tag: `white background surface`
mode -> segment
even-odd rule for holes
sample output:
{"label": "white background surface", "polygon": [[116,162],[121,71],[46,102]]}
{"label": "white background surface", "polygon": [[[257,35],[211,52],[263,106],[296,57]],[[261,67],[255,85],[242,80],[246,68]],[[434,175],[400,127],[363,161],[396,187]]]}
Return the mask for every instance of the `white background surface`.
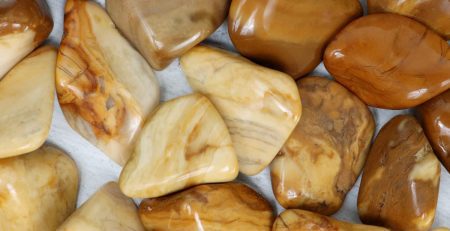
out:
{"label": "white background surface", "polygon": [[[80,188],[78,200],[78,207],[86,200],[99,188],[105,183],[113,180],[117,181],[121,168],[95,147],[71,129],[65,119],[57,102],[55,102],[55,108],[52,126],[48,142],[55,145],[64,150],[75,160],[80,172]],[[164,101],[192,92],[179,66],[178,61],[174,61],[167,69],[156,73],[161,85],[161,100]],[[450,227],[450,175],[442,165],[441,181],[437,212],[434,227],[443,226]],[[267,168],[257,176],[251,177],[240,175],[238,180],[243,181],[259,192],[272,203],[277,213],[283,210],[276,201],[272,192],[271,182],[268,169]],[[47,0],[52,12],[54,23],[54,28],[50,37],[51,43],[58,45],[62,35],[63,28],[64,0]],[[350,221],[356,223],[360,223],[357,212],[356,202],[359,185],[359,179],[354,188],[348,193],[345,203],[339,212],[333,216],[343,220]],[[227,25],[223,24],[205,43],[213,44],[230,50],[234,50],[227,33]],[[377,133],[382,125],[395,115],[399,114],[410,113],[406,110],[398,111],[375,109],[371,109],[377,122]],[[321,63],[316,69],[313,74],[323,76],[330,76]],[[99,0],[98,3],[104,4],[104,0]]]}

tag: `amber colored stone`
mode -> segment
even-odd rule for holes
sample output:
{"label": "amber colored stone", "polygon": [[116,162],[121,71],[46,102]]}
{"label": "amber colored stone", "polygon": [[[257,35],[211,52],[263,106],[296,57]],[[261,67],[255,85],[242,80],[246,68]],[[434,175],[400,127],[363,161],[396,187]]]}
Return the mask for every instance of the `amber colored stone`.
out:
{"label": "amber colored stone", "polygon": [[440,163],[435,156],[419,123],[411,116],[400,115],[394,118],[382,128],[371,149],[364,170],[358,196],[358,211],[361,219],[364,223],[383,226],[394,230],[417,231],[425,231],[430,229],[435,217],[438,195],[440,176]]}
{"label": "amber colored stone", "polygon": [[316,212],[327,215],[333,214],[340,208],[347,193],[353,186],[361,171],[365,162],[366,158],[374,132],[375,124],[371,113],[363,102],[337,82],[319,77],[307,77],[298,81],[298,87],[302,98],[303,112],[301,120],[271,165],[271,173],[273,190],[278,201],[284,208],[299,208]]}
{"label": "amber colored stone", "polygon": [[353,92],[369,105],[382,108],[395,109],[402,109],[416,106],[445,91],[450,88],[450,50],[446,41],[437,34],[421,24],[409,18],[393,14],[374,14],[357,19],[344,28],[327,47],[324,58],[325,66],[335,79]]}
{"label": "amber colored stone", "polygon": [[256,62],[287,73],[293,77],[298,78],[313,70],[321,61],[324,49],[329,40],[344,26],[349,22],[362,15],[362,9],[360,3],[356,0],[342,0],[338,1],[332,0],[303,0],[299,1],[285,0],[233,0],[231,5],[228,26],[232,42],[240,53]]}
{"label": "amber colored stone", "polygon": [[274,217],[273,212],[269,203],[261,196],[246,185],[238,183],[227,183],[225,184],[213,184],[197,186],[179,193],[159,198],[143,200],[139,207],[139,214],[144,226],[147,230],[174,231],[187,231],[204,230],[227,231],[231,230],[254,231],[270,231]]}

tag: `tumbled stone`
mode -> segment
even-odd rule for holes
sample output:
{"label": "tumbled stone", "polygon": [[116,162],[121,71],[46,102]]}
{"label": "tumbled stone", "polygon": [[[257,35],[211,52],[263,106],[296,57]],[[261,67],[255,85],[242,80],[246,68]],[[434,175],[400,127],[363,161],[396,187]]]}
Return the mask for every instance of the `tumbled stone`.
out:
{"label": "tumbled stone", "polygon": [[365,162],[366,158],[374,132],[375,124],[371,113],[366,105],[354,95],[336,82],[320,77],[307,77],[298,81],[298,87],[301,94],[303,111],[301,120],[271,165],[271,174],[274,193],[279,203],[286,208],[299,208],[316,212],[327,215],[335,213],[341,206],[348,191],[352,188],[360,173]]}
{"label": "tumbled stone", "polygon": [[220,115],[209,100],[200,94],[193,94],[165,102],[157,109],[145,125],[137,142],[134,153],[122,171],[119,183],[124,194],[131,197],[145,198],[162,196],[198,184],[231,181],[237,177],[239,167],[228,130]]}
{"label": "tumbled stone", "polygon": [[106,8],[116,24],[121,31],[145,57],[152,67],[159,70],[163,69],[175,59],[205,39],[211,34],[220,26],[227,16],[230,0],[190,0],[188,4],[185,0],[106,0]]}
{"label": "tumbled stone", "polygon": [[246,185],[238,183],[228,183],[224,184],[213,184],[197,186],[179,193],[159,198],[143,200],[139,207],[139,214],[144,226],[148,230],[174,231],[207,230],[223,231],[234,230],[257,231],[271,230],[271,228],[274,217],[270,204],[261,196]]}
{"label": "tumbled stone", "polygon": [[50,12],[45,0],[4,0],[0,2],[0,79],[15,65],[44,41],[48,36],[52,30],[53,26],[53,22],[51,17]]}
{"label": "tumbled stone", "polygon": [[132,199],[128,198],[122,194],[117,183],[115,182],[109,182],[101,188],[87,201],[68,218],[56,231],[106,231],[113,230],[122,231],[144,231],[144,229],[139,218],[136,206]]}
{"label": "tumbled stone", "polygon": [[383,226],[396,230],[406,230],[425,231],[430,229],[434,220],[437,204],[440,174],[440,165],[418,122],[411,116],[400,115],[394,118],[382,128],[371,149],[365,166],[359,191],[358,202],[358,212],[363,223]]}
{"label": "tumbled stone", "polygon": [[37,150],[28,154],[10,158],[0,159],[0,230],[41,231],[50,230],[54,230],[76,209],[76,203],[78,187],[78,170],[73,160],[58,149],[47,145],[45,145]]}
{"label": "tumbled stone", "polygon": [[279,215],[275,221],[273,226],[272,231],[313,231],[388,231],[388,229],[380,227],[371,226],[358,224],[353,224],[337,220],[333,218],[310,212],[301,210],[286,210]]}
{"label": "tumbled stone", "polygon": [[362,15],[362,9],[358,0],[323,0],[319,1],[311,0],[294,1],[290,0],[232,0],[228,25],[231,39],[234,45],[240,53],[256,62],[289,74],[294,78],[298,78],[310,72],[321,62],[324,49],[329,40],[344,26],[349,22]]}
{"label": "tumbled stone", "polygon": [[192,88],[208,97],[216,107],[228,126],[236,153],[239,159],[239,167],[241,172],[248,175],[254,175],[260,172],[271,162],[291,133],[300,119],[301,111],[301,101],[295,82],[288,75],[254,64],[246,59],[219,49],[199,46],[192,49],[181,57],[181,66]]}
{"label": "tumbled stone", "polygon": [[16,156],[36,150],[44,143],[48,136],[50,130],[52,118],[54,101],[54,90],[56,55],[56,51],[54,47],[46,46],[36,50],[15,66],[0,82],[0,158]]}
{"label": "tumbled stone", "polygon": [[433,29],[437,32],[444,36],[446,39],[450,39],[450,1],[446,0],[422,0],[418,1],[414,0],[405,1],[395,0],[368,0],[368,5],[369,13],[377,13],[386,12],[395,13],[407,16],[419,21],[425,24]]}
{"label": "tumbled stone", "polygon": [[65,9],[64,34],[58,56],[56,75],[57,90],[59,101],[65,116],[71,127],[121,165],[125,164],[131,153],[134,141],[146,117],[156,106],[159,102],[159,85],[150,66],[146,62],[144,58],[122,37],[105,11],[101,6],[94,2],[82,0],[68,0]]}
{"label": "tumbled stone", "polygon": [[395,109],[402,109],[416,106],[445,91],[450,88],[450,50],[446,41],[425,26],[409,18],[393,14],[376,14],[363,17],[352,22],[339,33],[326,49],[324,60],[325,66],[335,79],[353,92],[369,105],[382,108]]}

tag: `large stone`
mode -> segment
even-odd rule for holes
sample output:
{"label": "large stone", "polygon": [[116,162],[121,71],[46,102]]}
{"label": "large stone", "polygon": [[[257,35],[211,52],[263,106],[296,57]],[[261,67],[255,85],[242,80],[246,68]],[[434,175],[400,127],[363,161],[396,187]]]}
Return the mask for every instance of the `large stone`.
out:
{"label": "large stone", "polygon": [[391,109],[402,109],[416,106],[445,91],[450,88],[450,50],[446,41],[437,34],[418,22],[406,17],[393,14],[376,14],[363,17],[352,22],[339,33],[326,49],[324,61],[326,67],[336,80],[352,91],[368,104],[372,106]]}
{"label": "large stone", "polygon": [[272,161],[295,127],[301,117],[301,102],[297,87],[292,78],[285,74],[254,64],[246,59],[219,49],[199,46],[192,49],[181,58],[182,68],[192,88],[208,97],[216,107],[228,126],[236,153],[238,155],[240,171],[248,175],[254,175],[260,172]]}
{"label": "large stone", "polygon": [[371,149],[365,166],[359,191],[358,202],[358,211],[361,219],[364,223],[383,226],[396,230],[405,230],[426,231],[430,229],[435,217],[438,195],[440,175],[440,164],[426,138],[420,125],[413,117],[401,115],[394,118],[382,128]]}
{"label": "large stone", "polygon": [[227,16],[230,0],[191,0],[188,2],[181,0],[106,0],[106,8],[114,21],[123,33],[145,57],[152,67],[159,70],[163,69],[175,59],[205,39],[211,34],[220,26]]}
{"label": "large stone", "polygon": [[53,112],[54,98],[54,89],[56,58],[56,51],[53,47],[47,46],[36,50],[14,67],[0,82],[0,158],[16,156],[36,150],[43,144],[48,136],[50,130]]}
{"label": "large stone", "polygon": [[65,116],[71,127],[121,165],[125,164],[131,153],[136,136],[139,132],[146,117],[156,106],[159,102],[159,85],[151,68],[144,59],[120,34],[107,14],[101,6],[94,2],[82,0],[68,0],[65,9],[64,35],[59,52],[56,73],[58,98]]}
{"label": "large stone", "polygon": [[352,188],[364,165],[374,132],[375,124],[371,113],[363,102],[339,84],[326,78],[316,77],[308,77],[298,81],[298,88],[301,93],[303,112],[301,120],[271,165],[272,184],[276,198],[284,208],[299,208],[329,215],[335,213],[341,206],[348,191]]}
{"label": "large stone", "polygon": [[179,193],[159,198],[143,200],[139,208],[139,214],[142,222],[147,230],[176,231],[189,231],[204,230],[227,231],[231,230],[254,231],[270,231],[274,217],[272,209],[269,203],[257,193],[245,185],[237,183],[227,183],[225,184],[220,184],[200,185]]}
{"label": "large stone", "polygon": [[257,62],[287,73],[295,78],[299,78],[311,71],[321,62],[324,49],[329,40],[344,26],[349,22],[362,15],[362,8],[358,0],[303,0],[299,1],[285,0],[232,0],[228,25],[231,39],[238,51],[245,56]]}
{"label": "large stone", "polygon": [[43,42],[48,36],[52,30],[53,26],[53,22],[47,5],[45,0],[4,0],[0,2],[0,79],[15,65],[28,54]]}
{"label": "large stone", "polygon": [[157,109],[145,125],[137,142],[135,151],[131,158],[122,171],[119,182],[121,188],[126,196],[143,198],[161,196],[195,185],[205,183],[233,181],[237,176],[239,168],[228,130],[222,118],[208,99],[200,94],[194,94],[175,99],[164,103]]}

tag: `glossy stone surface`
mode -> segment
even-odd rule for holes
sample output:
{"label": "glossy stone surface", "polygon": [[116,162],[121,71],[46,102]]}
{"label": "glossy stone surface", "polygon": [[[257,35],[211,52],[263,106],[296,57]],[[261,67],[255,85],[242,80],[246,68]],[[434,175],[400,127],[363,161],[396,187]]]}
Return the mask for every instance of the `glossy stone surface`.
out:
{"label": "glossy stone surface", "polygon": [[213,184],[197,186],[179,193],[159,198],[143,200],[139,207],[139,214],[142,222],[147,230],[176,231],[213,230],[218,231],[239,230],[246,231],[270,231],[274,217],[270,204],[262,197],[246,185],[238,183],[227,183],[225,184]]}
{"label": "glossy stone surface", "polygon": [[138,215],[136,206],[132,199],[128,198],[122,194],[117,183],[115,182],[109,182],[101,188],[87,201],[70,216],[56,231],[116,231],[144,231],[144,227],[142,225]]}
{"label": "glossy stone surface", "polygon": [[236,153],[239,159],[239,167],[241,172],[248,175],[254,175],[260,172],[271,162],[291,133],[300,119],[301,113],[301,102],[296,84],[288,75],[257,65],[239,56],[219,49],[201,46],[192,49],[181,57],[181,66],[192,88],[208,97],[215,106],[228,126]]}
{"label": "glossy stone surface", "polygon": [[446,0],[406,0],[408,1],[400,0],[368,0],[368,5],[369,13],[377,13],[386,12],[395,13],[407,16],[412,18],[425,24],[429,27],[433,29],[447,39],[450,39],[450,1]]}
{"label": "glossy stone surface", "polygon": [[287,73],[293,77],[298,78],[312,71],[321,61],[324,49],[329,40],[344,26],[349,22],[362,15],[362,9],[358,0],[323,0],[319,1],[311,0],[294,1],[290,0],[233,0],[231,5],[228,25],[229,33],[234,45],[240,53],[256,62]]}
{"label": "glossy stone surface", "polygon": [[388,231],[388,229],[380,227],[371,226],[358,224],[353,224],[337,220],[333,218],[310,212],[302,210],[286,210],[279,215],[275,221],[273,226],[272,231]]}
{"label": "glossy stone surface", "polygon": [[402,115],[393,118],[382,128],[371,149],[364,169],[358,197],[358,212],[363,223],[383,226],[396,230],[407,230],[422,231],[429,230],[434,220],[436,210],[440,177],[440,164],[435,156],[419,123],[411,116]]}
{"label": "glossy stone surface", "polygon": [[16,64],[45,40],[53,29],[53,22],[47,5],[45,0],[5,0],[0,2],[0,79]]}
{"label": "glossy stone surface", "polygon": [[48,136],[50,129],[52,120],[54,100],[54,89],[56,57],[56,50],[52,47],[46,46],[38,49],[29,55],[11,70],[0,83],[0,158],[16,156],[36,150],[44,143]]}
{"label": "glossy stone surface", "polygon": [[220,26],[227,16],[230,0],[191,0],[187,2],[183,0],[106,0],[106,7],[113,20],[121,31],[145,57],[152,67],[159,70],[163,69],[175,59],[206,38],[211,34]]}
{"label": "glossy stone surface", "polygon": [[160,106],[146,123],[138,140],[134,153],[122,171],[119,182],[121,189],[125,195],[136,198],[159,197],[197,184],[232,181],[237,177],[239,168],[238,163],[227,127],[218,112],[207,98],[199,94],[193,94],[168,101]]}
{"label": "glossy stone surface", "polygon": [[325,78],[317,77],[306,77],[297,82],[302,99],[303,112],[301,120],[271,165],[272,188],[278,201],[284,208],[299,208],[327,215],[331,215],[339,210],[347,193],[353,186],[361,171],[366,159],[374,132],[375,124],[371,113],[366,105],[354,95],[336,82]]}
{"label": "glossy stone surface", "polygon": [[37,150],[28,154],[16,157],[0,159],[0,230],[41,231],[54,230],[76,209],[76,201],[78,189],[78,170],[73,160],[58,149],[47,145],[45,145]]}
{"label": "glossy stone surface", "polygon": [[416,106],[445,91],[450,88],[450,50],[446,41],[437,34],[421,24],[409,18],[392,14],[376,14],[363,17],[354,21],[344,28],[328,46],[325,53],[324,62],[327,69],[336,80],[352,91],[368,104],[376,107],[392,109],[402,109]]}
{"label": "glossy stone surface", "polygon": [[419,107],[419,113],[422,119],[425,133],[427,136],[436,154],[448,171],[450,172],[450,89],[442,94],[436,97],[425,103]]}
{"label": "glossy stone surface", "polygon": [[65,34],[62,40],[58,56],[56,75],[57,90],[59,101],[65,116],[71,127],[119,164],[124,165],[129,158],[136,136],[140,130],[144,120],[159,102],[159,85],[150,66],[146,62],[144,58],[122,37],[103,8],[94,2],[81,0],[70,0],[66,2],[64,28]]}

